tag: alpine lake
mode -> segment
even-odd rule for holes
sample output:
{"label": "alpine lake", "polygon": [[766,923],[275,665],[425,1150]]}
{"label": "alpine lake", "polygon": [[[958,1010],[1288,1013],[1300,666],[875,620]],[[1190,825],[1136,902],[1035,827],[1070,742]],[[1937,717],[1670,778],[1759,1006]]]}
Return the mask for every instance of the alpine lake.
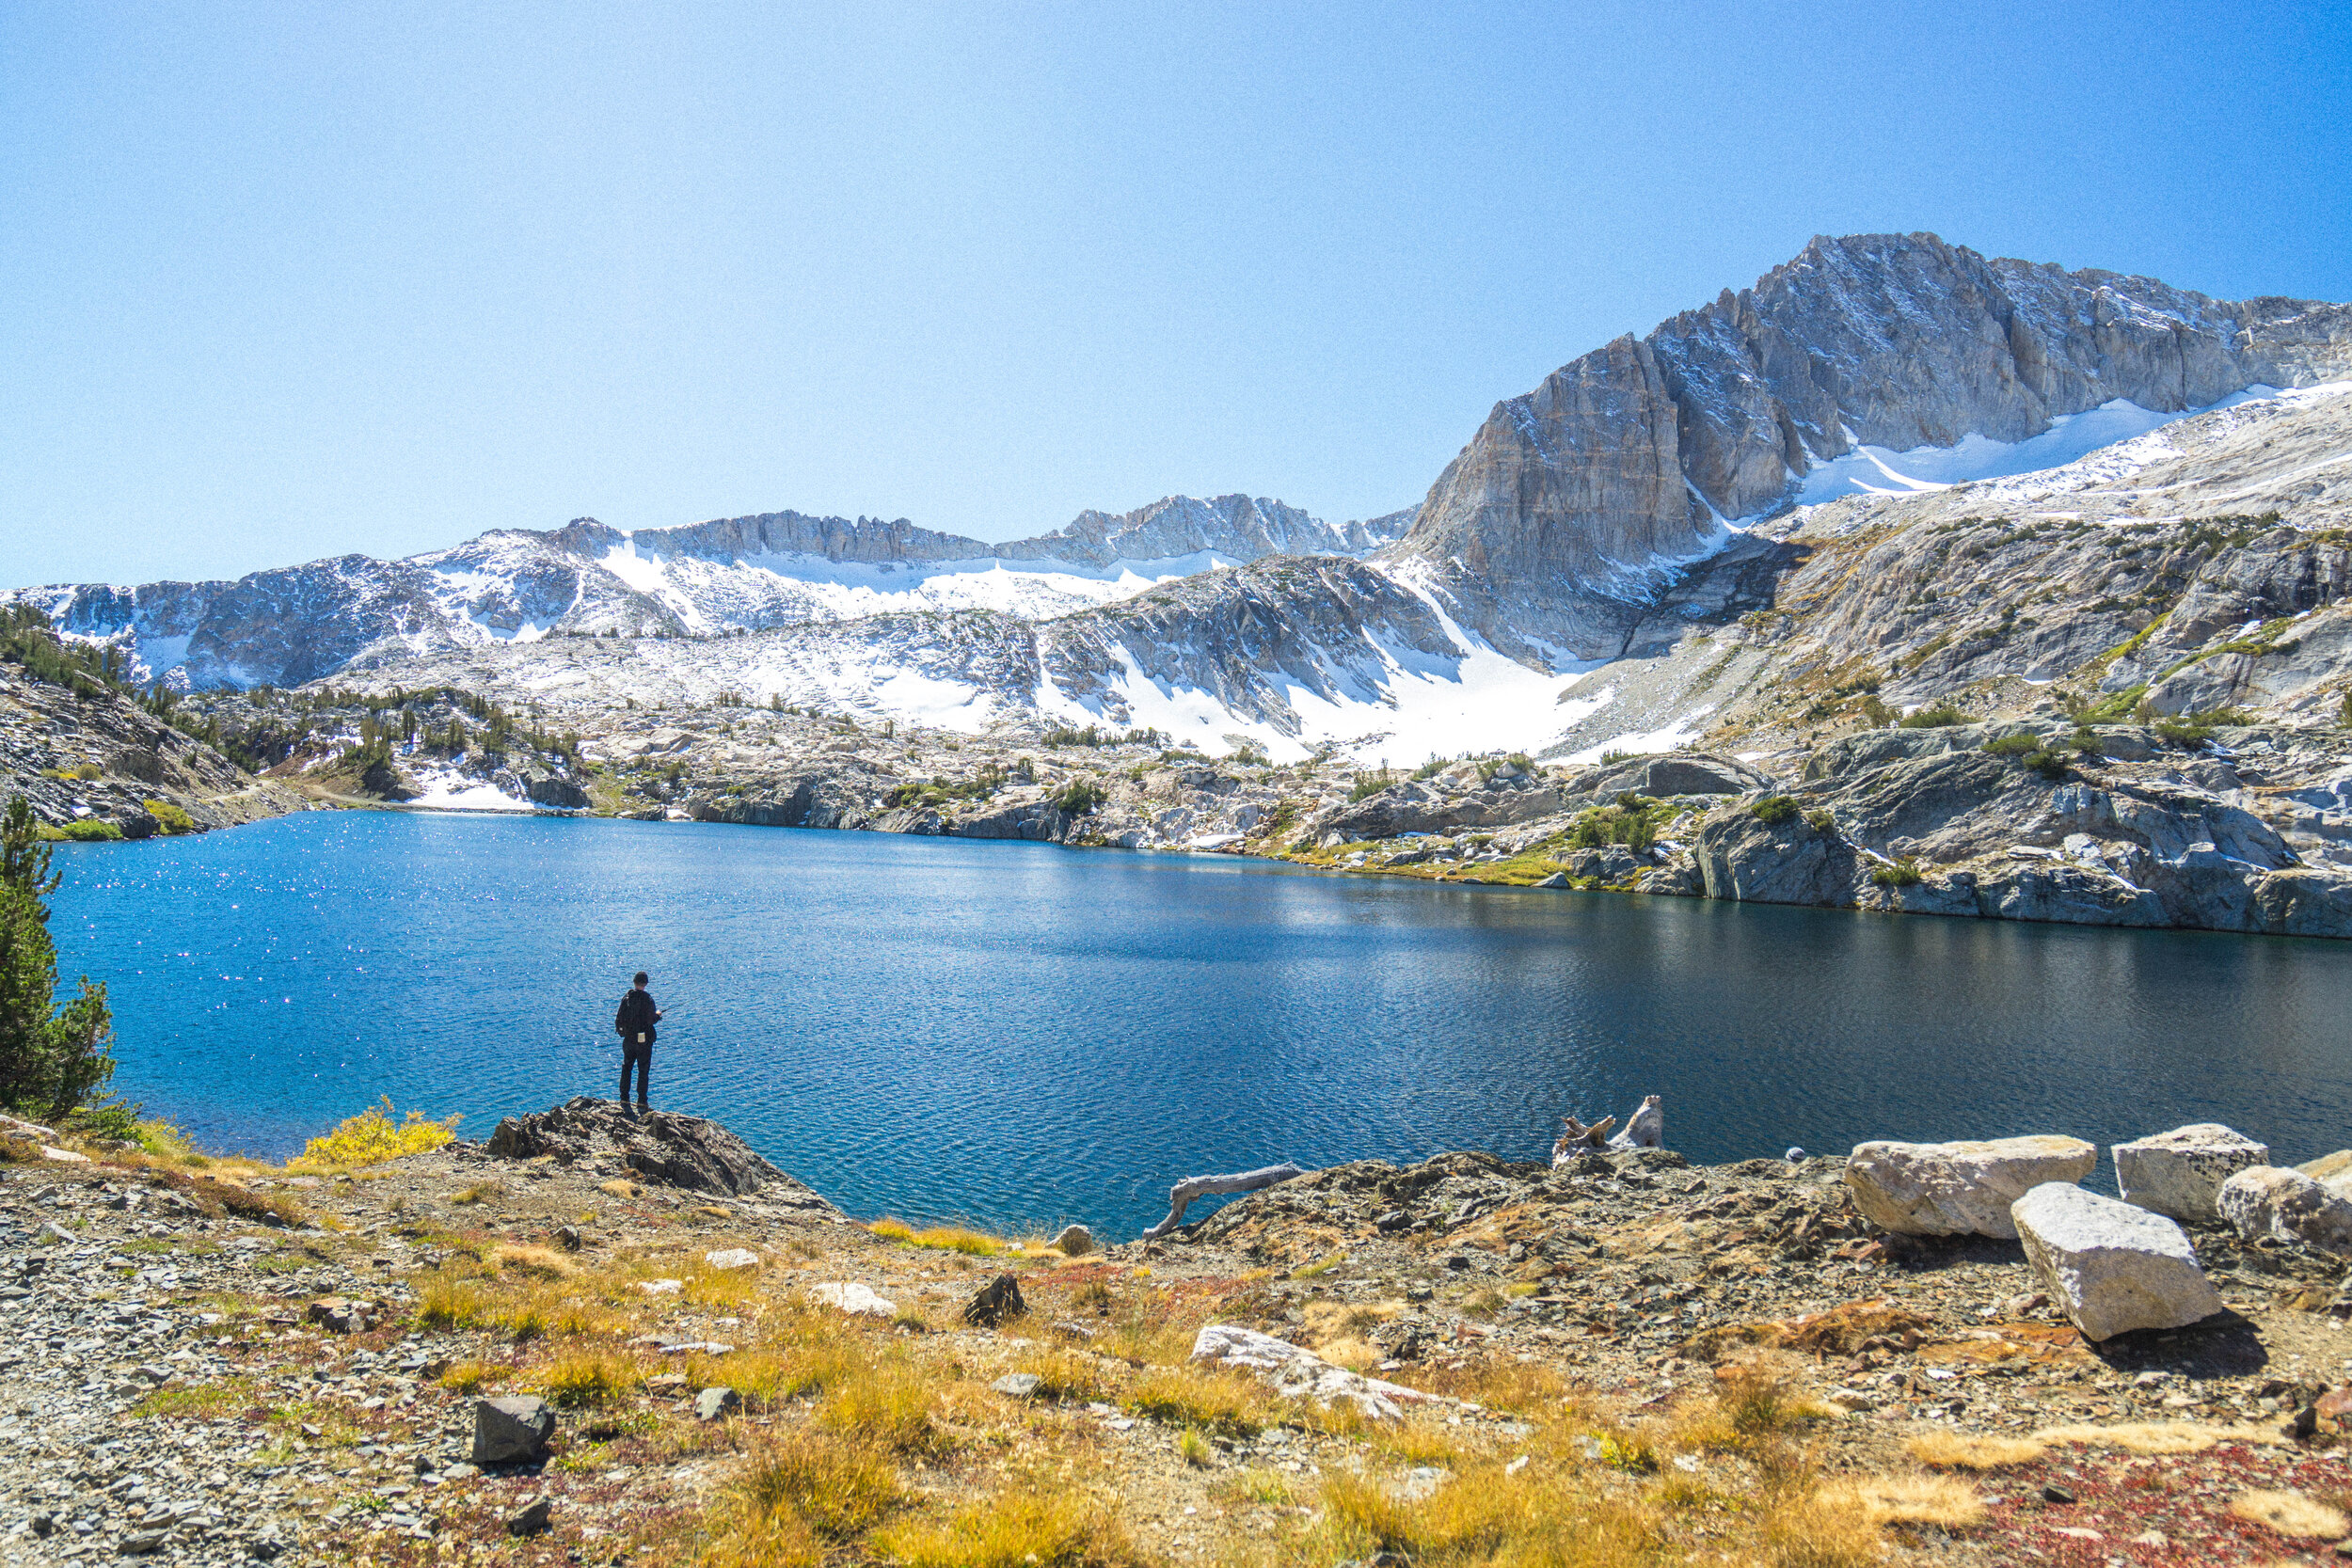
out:
{"label": "alpine lake", "polygon": [[2352,1143],[2352,951],[2325,941],[2105,929],[1415,882],[1311,872],[1257,861],[847,832],[420,813],[319,812],[193,838],[60,847],[54,928],[64,987],[81,973],[108,983],[118,1023],[116,1088],[211,1147],[278,1156],[383,1096],[485,1137],[499,1117],[617,1089],[616,1000],[641,967],[666,1013],[651,1075],[655,1106],[713,1117],[852,1212],[1030,1232],[1077,1219],[1115,1241],[1159,1218],[1179,1178],[1294,1161],[1307,1166],[1478,1148],[1516,1160],[1546,1157],[1561,1114],[1626,1116],[1645,1093],[1663,1095],[1667,1145],[1701,1164],[1863,1142],[2066,1132],[2106,1144],[2193,1121],[2227,1121],[2292,1163]]}

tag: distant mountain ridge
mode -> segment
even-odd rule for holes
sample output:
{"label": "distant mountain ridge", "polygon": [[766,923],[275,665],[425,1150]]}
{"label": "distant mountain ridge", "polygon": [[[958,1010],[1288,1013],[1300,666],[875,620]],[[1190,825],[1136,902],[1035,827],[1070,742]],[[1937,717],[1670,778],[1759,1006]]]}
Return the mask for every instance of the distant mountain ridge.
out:
{"label": "distant mountain ridge", "polygon": [[994,609],[1037,618],[1115,601],[1161,580],[1276,555],[1359,555],[1400,538],[1409,512],[1336,528],[1277,500],[1234,494],[1206,499],[1174,496],[1121,515],[1089,510],[1061,531],[997,545],[891,520],[815,516],[788,511],[627,532],[585,517],[551,531],[497,530],[447,549],[388,562],[356,554],[250,574],[233,581],[61,585],[16,591],[71,635],[129,642],[151,679],[174,673],[190,687],[292,686],[330,675],[363,655],[424,657],[482,641],[537,639],[552,632],[701,636],[843,619],[906,609]]}
{"label": "distant mountain ridge", "polygon": [[[1752,286],[1573,359],[1527,394],[1500,402],[1417,507],[1339,527],[1262,497],[1169,498],[1121,515],[1089,511],[1056,531],[994,546],[896,521],[773,513],[626,533],[587,518],[548,531],[503,531],[398,562],[349,556],[216,583],[20,590],[73,635],[134,641],[146,667],[197,686],[289,685],[346,673],[378,683],[448,681],[579,703],[704,703],[728,692],[973,730],[1002,721],[1146,724],[1216,744],[1393,746],[1396,757],[1508,744],[1538,752],[1623,708],[1615,671],[1722,631],[1714,659],[1762,639],[1781,585],[1804,559],[1783,517],[1817,482],[1873,467],[1904,495],[1968,490],[2024,520],[2027,486],[1983,483],[2030,467],[2064,471],[2071,486],[2110,480],[2090,439],[2042,464],[1994,461],[2058,450],[2088,431],[2141,451],[2116,473],[2154,463],[2159,427],[2249,396],[2242,411],[2181,426],[2203,445],[2169,499],[2130,499],[2133,515],[2174,521],[2260,494],[2296,528],[2333,526],[2342,505],[2319,481],[2220,440],[2251,420],[2341,466],[2342,415],[2269,392],[2352,379],[2352,306],[2269,297],[2227,302],[2140,277],[1983,257],[1929,234],[1822,237]],[[1712,699],[1650,714],[1605,742],[1636,751],[1673,744]],[[2005,631],[1969,678],[2042,677]],[[2137,630],[2118,600],[2074,623],[2084,638]],[[1934,481],[1906,479],[1882,459],[1933,448]]]}

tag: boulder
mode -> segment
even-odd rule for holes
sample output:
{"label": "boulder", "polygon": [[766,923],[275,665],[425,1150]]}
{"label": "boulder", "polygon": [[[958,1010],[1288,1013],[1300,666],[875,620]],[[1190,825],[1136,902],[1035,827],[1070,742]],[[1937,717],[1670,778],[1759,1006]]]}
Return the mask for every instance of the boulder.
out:
{"label": "boulder", "polygon": [[1052,1248],[1073,1258],[1088,1255],[1096,1250],[1096,1243],[1089,1229],[1082,1225],[1073,1224],[1064,1227],[1048,1244]]}
{"label": "boulder", "polygon": [[1443,1398],[1359,1374],[1325,1361],[1302,1347],[1240,1326],[1212,1323],[1199,1331],[1191,1361],[1251,1371],[1265,1380],[1285,1399],[1311,1399],[1325,1406],[1342,1402],[1353,1405],[1361,1415],[1377,1419],[1399,1419],[1406,1405],[1454,1403]]}
{"label": "boulder", "polygon": [[556,1417],[542,1399],[531,1396],[507,1396],[476,1401],[469,1462],[477,1465],[524,1464],[541,1458],[555,1430]]}
{"label": "boulder", "polygon": [[704,1388],[696,1395],[695,1415],[697,1419],[706,1422],[714,1421],[740,1412],[742,1405],[741,1396],[735,1390],[725,1386],[711,1386]]}
{"label": "boulder", "polygon": [[551,1527],[551,1500],[541,1497],[510,1514],[504,1522],[505,1532],[511,1537],[532,1537],[546,1533]]}
{"label": "boulder", "polygon": [[2217,1201],[2219,1216],[2249,1241],[2268,1237],[2295,1242],[2340,1255],[2352,1255],[2352,1203],[2299,1171],[2269,1166],[2254,1166],[2236,1173],[2222,1185]]}
{"label": "boulder", "polygon": [[2295,1170],[2318,1181],[2328,1191],[2338,1196],[2352,1200],[2352,1150],[2340,1150],[2294,1166]]}
{"label": "boulder", "polygon": [[1016,1276],[1004,1273],[980,1291],[963,1309],[962,1316],[965,1323],[977,1327],[996,1327],[1006,1320],[1025,1314],[1027,1307]]}
{"label": "boulder", "polygon": [[2242,1169],[2268,1164],[2268,1148],[2217,1123],[2199,1123],[2112,1147],[2111,1151],[2123,1201],[2183,1221],[2211,1223],[2218,1219],[2217,1200],[2223,1182]]}
{"label": "boulder", "polygon": [[2063,1135],[2035,1135],[1994,1140],[1924,1144],[1881,1141],[1856,1146],[1850,1158],[1844,1178],[1863,1216],[1883,1229],[1912,1235],[1974,1234],[2005,1239],[2017,1237],[2010,1207],[2032,1189],[2052,1182],[2077,1182],[2096,1166],[2095,1145]]}
{"label": "boulder", "polygon": [[1014,1372],[996,1379],[991,1386],[993,1391],[1010,1398],[1026,1399],[1035,1396],[1043,1380],[1037,1373]]}
{"label": "boulder", "polygon": [[2065,1180],[2037,1185],[2012,1205],[2013,1227],[2042,1289],[2088,1339],[2097,1342],[2132,1330],[2183,1327],[2224,1309],[2222,1301],[2200,1268],[2191,1243],[2177,1223],[2145,1209],[2088,1192]]}
{"label": "boulder", "polygon": [[707,1266],[723,1271],[733,1271],[756,1268],[760,1260],[757,1253],[748,1248],[738,1247],[712,1250],[706,1254],[705,1259]]}
{"label": "boulder", "polygon": [[861,1283],[824,1283],[809,1287],[809,1296],[814,1303],[854,1315],[866,1315],[888,1319],[897,1317],[898,1307],[896,1303],[880,1295],[870,1288]]}

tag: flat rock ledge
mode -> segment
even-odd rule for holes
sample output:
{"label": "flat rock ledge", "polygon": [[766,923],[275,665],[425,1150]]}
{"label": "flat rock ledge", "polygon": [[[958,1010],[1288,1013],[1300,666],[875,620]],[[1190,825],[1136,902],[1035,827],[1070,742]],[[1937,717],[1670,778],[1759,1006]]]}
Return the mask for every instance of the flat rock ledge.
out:
{"label": "flat rock ledge", "polygon": [[618,1101],[581,1096],[548,1111],[501,1119],[487,1142],[486,1152],[493,1158],[520,1162],[549,1156],[568,1165],[601,1153],[617,1154],[632,1171],[648,1181],[719,1196],[738,1197],[754,1196],[784,1209],[833,1217],[847,1217],[828,1199],[761,1157],[733,1132],[713,1120],[670,1112],[631,1113]]}

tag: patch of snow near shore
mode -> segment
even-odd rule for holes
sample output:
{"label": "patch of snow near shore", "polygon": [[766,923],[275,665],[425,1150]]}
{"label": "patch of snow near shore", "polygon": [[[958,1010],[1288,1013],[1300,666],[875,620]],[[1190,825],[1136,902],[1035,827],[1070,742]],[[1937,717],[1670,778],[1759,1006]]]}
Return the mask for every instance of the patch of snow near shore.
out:
{"label": "patch of snow near shore", "polygon": [[1947,488],[1958,483],[2017,475],[2068,466],[2103,448],[2138,437],[2177,421],[2278,394],[2277,388],[2256,385],[2201,408],[2169,412],[2152,411],[2121,398],[2090,410],[2056,419],[2047,432],[2017,442],[2002,442],[1972,432],[1955,446],[1916,448],[1901,452],[1866,445],[1846,456],[1818,464],[1805,476],[1794,502],[1808,506],[1856,494],[1909,495]]}
{"label": "patch of snow near shore", "polygon": [[423,792],[406,804],[415,809],[473,811],[511,811],[529,812],[537,809],[531,800],[508,795],[487,782],[470,779],[451,769],[419,776]]}

